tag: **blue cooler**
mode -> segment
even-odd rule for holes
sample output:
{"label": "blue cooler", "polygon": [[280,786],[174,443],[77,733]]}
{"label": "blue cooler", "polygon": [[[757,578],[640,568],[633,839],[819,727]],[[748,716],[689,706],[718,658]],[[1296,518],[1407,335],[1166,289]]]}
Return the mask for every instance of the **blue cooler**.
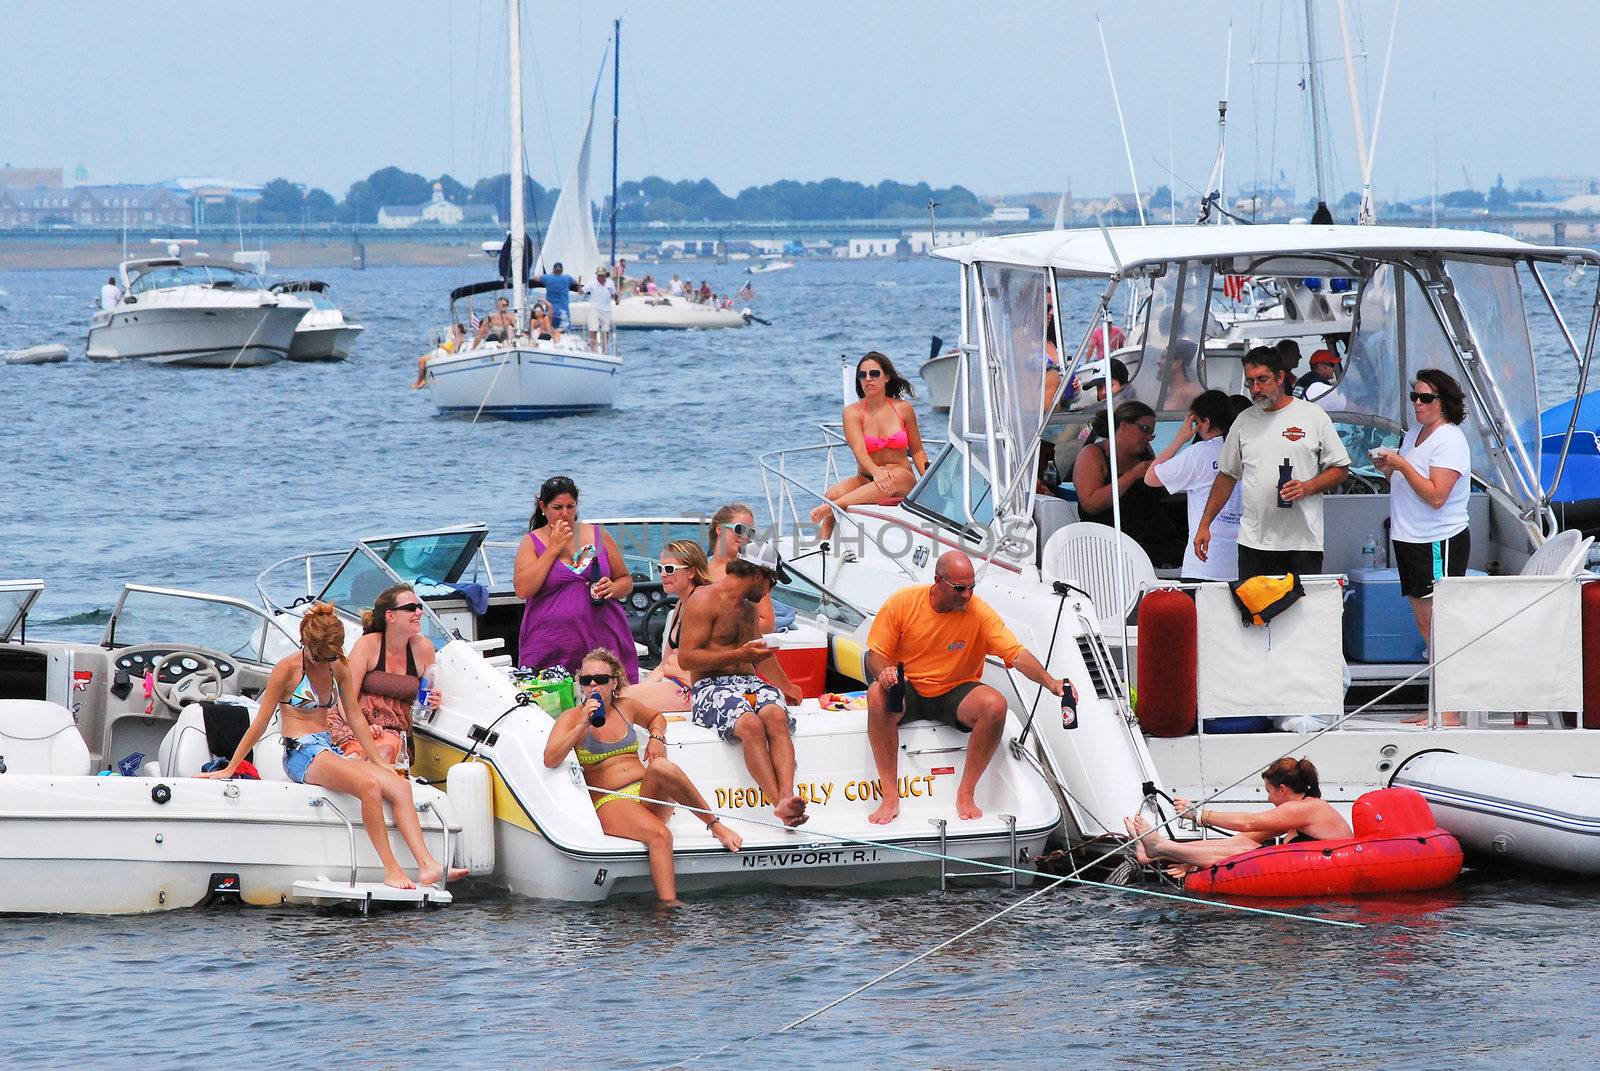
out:
{"label": "blue cooler", "polygon": [[1349,587],[1343,613],[1343,643],[1347,660],[1364,663],[1421,663],[1427,660],[1425,643],[1417,627],[1409,601],[1401,594],[1397,568],[1360,568],[1348,571]]}

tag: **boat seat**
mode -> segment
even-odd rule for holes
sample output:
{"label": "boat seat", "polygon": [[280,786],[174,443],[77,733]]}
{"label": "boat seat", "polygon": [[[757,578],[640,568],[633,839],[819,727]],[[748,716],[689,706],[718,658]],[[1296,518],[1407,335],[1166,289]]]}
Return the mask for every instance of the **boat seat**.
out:
{"label": "boat seat", "polygon": [[[1088,592],[1103,630],[1118,629],[1136,607],[1146,588],[1154,585],[1158,577],[1147,553],[1130,537],[1102,524],[1079,521],[1063,527],[1050,536],[1041,549],[1041,571],[1045,581],[1062,580],[1075,584]],[[1121,572],[1120,598],[1118,580]]]}
{"label": "boat seat", "polygon": [[[158,753],[158,766],[163,775],[173,777],[190,777],[198,775],[213,756],[208,745],[203,710],[200,704],[188,704],[181,711],[177,720],[164,739]],[[264,780],[290,781],[283,768],[283,747],[278,715],[274,713],[261,738],[253,748],[253,762]],[[247,699],[231,696],[226,698],[250,710],[253,717],[256,706]]]}
{"label": "boat seat", "polygon": [[1562,576],[1575,575],[1585,564],[1589,548],[1595,541],[1594,537],[1585,537],[1578,530],[1568,529],[1560,532],[1549,539],[1531,555],[1520,571],[1520,575],[1527,576],[1541,575]]}
{"label": "boat seat", "polygon": [[0,760],[4,765],[6,775],[44,775],[85,776],[91,773],[92,758],[71,711],[60,704],[39,700],[0,700]]}

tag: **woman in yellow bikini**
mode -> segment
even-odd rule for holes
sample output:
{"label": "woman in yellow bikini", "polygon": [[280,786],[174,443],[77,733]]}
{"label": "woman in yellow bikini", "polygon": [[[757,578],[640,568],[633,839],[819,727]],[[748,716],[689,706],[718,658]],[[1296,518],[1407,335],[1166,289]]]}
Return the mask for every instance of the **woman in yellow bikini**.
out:
{"label": "woman in yellow bikini", "polygon": [[[709,805],[685,773],[665,756],[665,716],[624,695],[626,679],[620,660],[607,648],[597,648],[585,654],[576,679],[582,701],[559,716],[547,740],[543,761],[551,770],[562,764],[570,752],[575,754],[591,789],[591,794],[602,831],[608,835],[639,841],[647,846],[651,877],[660,900],[667,906],[682,906],[677,896],[673,856],[673,838],[667,824],[674,806],[640,799],[669,800],[693,809],[715,839],[731,852],[739,851],[743,839],[713,816],[706,822]],[[638,756],[641,727],[648,736],[644,763]],[[591,720],[596,715],[603,717],[601,725]]]}

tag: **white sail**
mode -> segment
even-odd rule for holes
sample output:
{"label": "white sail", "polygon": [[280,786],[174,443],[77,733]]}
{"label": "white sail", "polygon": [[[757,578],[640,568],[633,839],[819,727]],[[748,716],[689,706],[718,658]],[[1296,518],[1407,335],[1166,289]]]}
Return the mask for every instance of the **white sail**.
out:
{"label": "white sail", "polygon": [[603,264],[591,215],[588,191],[593,118],[600,82],[597,78],[579,146],[562,186],[535,267],[535,275],[542,274],[560,262],[568,274],[589,281],[593,281],[595,269]]}

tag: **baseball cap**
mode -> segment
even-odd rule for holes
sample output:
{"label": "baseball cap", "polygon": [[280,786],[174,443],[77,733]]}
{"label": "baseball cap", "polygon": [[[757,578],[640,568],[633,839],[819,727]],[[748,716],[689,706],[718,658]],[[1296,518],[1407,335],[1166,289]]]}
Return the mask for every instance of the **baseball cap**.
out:
{"label": "baseball cap", "polygon": [[738,559],[763,569],[776,576],[781,582],[789,582],[790,576],[783,564],[774,543],[767,541],[758,545],[753,543],[747,544],[737,555]]}
{"label": "baseball cap", "polygon": [[1085,389],[1097,387],[1105,381],[1109,364],[1110,378],[1125,384],[1130,380],[1126,365],[1120,359],[1112,358],[1108,362],[1104,359],[1096,360],[1085,365],[1078,374],[1079,385]]}
{"label": "baseball cap", "polygon": [[1331,364],[1337,366],[1341,364],[1339,357],[1334,354],[1331,350],[1325,349],[1319,349],[1312,354],[1309,361],[1310,365],[1314,366],[1318,364]]}

